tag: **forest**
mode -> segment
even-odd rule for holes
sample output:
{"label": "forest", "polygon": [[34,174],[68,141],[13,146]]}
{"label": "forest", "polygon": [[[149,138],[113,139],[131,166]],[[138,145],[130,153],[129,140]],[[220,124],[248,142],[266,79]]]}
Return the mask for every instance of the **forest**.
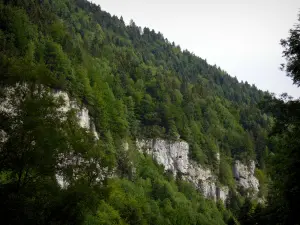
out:
{"label": "forest", "polygon": [[[299,136],[300,102],[286,95],[278,98],[247,83],[239,81],[217,66],[209,65],[205,60],[169,41],[160,32],[140,27],[132,21],[127,26],[122,19],[103,11],[99,6],[84,0],[0,0],[0,134],[0,194],[1,220],[7,224],[156,224],[237,224],[300,224],[297,213],[300,173]],[[260,196],[266,202],[261,204],[239,193],[234,194],[228,204],[207,199],[189,183],[169,174],[149,156],[139,153],[134,145],[136,138],[157,138],[186,141],[190,147],[189,158],[210,169],[221,177],[220,182],[230,187],[233,193],[235,189],[231,167],[234,160],[248,161],[253,159],[256,163],[256,175],[260,182]],[[281,41],[287,63],[283,68],[296,84],[300,86],[300,29],[298,25],[290,31],[290,37]],[[92,132],[77,125],[76,109],[66,113],[60,110],[64,103],[63,99],[56,99],[50,94],[53,90],[66,92],[81,105],[87,107],[100,139],[95,141]],[[61,155],[78,155],[86,161],[74,167],[60,167]],[[61,188],[55,178],[58,170],[68,182],[68,188]],[[216,166],[216,152],[221,154],[220,168]],[[5,97],[10,87],[14,87],[9,100]],[[5,109],[5,103],[17,108],[12,110]],[[129,150],[124,152],[124,139],[129,145]]]}

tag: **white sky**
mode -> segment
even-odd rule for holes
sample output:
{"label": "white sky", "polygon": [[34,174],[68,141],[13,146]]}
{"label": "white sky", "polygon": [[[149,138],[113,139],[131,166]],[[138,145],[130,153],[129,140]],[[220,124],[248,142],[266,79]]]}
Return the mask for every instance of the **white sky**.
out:
{"label": "white sky", "polygon": [[300,89],[293,85],[291,79],[285,76],[285,73],[279,70],[280,64],[284,62],[282,55],[283,48],[279,45],[280,39],[288,37],[288,31],[297,21],[297,17],[300,7],[300,0],[243,0],[92,0],[92,2],[100,5],[101,9],[119,17],[122,15],[127,24],[132,18],[138,26],[145,27],[159,31],[171,42],[173,41],[183,49],[187,49],[204,59],[207,59],[209,64],[215,64],[225,70],[232,76],[236,76],[239,80],[247,81],[251,84],[255,84],[259,89],[266,90],[278,94],[286,92],[295,97],[300,97]]}

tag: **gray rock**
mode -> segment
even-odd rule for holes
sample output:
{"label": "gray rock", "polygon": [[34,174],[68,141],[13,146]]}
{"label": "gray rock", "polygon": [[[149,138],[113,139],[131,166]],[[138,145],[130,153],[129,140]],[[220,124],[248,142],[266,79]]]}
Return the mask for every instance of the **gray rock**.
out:
{"label": "gray rock", "polygon": [[64,101],[64,106],[63,106],[58,110],[61,110],[63,112],[67,112],[72,109],[76,109],[77,111],[78,122],[81,127],[90,130],[94,135],[96,140],[100,139],[99,138],[99,136],[97,132],[96,131],[95,125],[90,118],[88,109],[85,107],[84,106],[80,107],[78,105],[75,101],[71,101],[67,93],[62,91],[57,91],[53,93],[53,96],[58,98],[61,97]]}
{"label": "gray rock", "polygon": [[222,186],[224,187],[218,187],[217,190],[217,199],[219,199],[223,201],[224,202],[226,201],[229,195],[229,188],[226,186]]}
{"label": "gray rock", "polygon": [[241,161],[237,160],[234,163],[233,170],[233,174],[236,181],[237,185],[245,189],[246,190],[250,190],[254,192],[254,194],[257,194],[259,190],[259,183],[258,179],[254,176],[255,170],[255,163],[253,160],[249,161],[248,165],[242,163]]}
{"label": "gray rock", "polygon": [[[183,141],[168,141],[160,139],[144,139],[142,140],[137,140],[136,144],[139,151],[144,152],[150,155],[160,164],[164,166],[164,169],[172,172],[174,176],[181,174],[182,179],[192,183],[195,187],[201,191],[205,197],[210,198],[214,200],[221,199],[224,203],[228,197],[229,193],[228,187],[219,187],[217,184],[217,177],[213,174],[211,170],[203,167],[195,162],[189,159],[188,155],[189,153],[189,146],[187,142]],[[219,161],[219,153],[215,156]]]}
{"label": "gray rock", "polygon": [[[3,92],[4,92],[5,96],[0,99],[0,111],[6,114],[11,117],[15,117],[19,106],[23,100],[20,96],[25,96],[25,94],[29,92],[29,90],[26,84],[17,84],[13,87],[6,87]],[[88,109],[85,107],[79,107],[75,101],[71,101],[67,93],[62,91],[53,91],[51,94],[56,98],[61,97],[64,101],[64,106],[63,106],[57,110],[65,113],[72,109],[77,109],[77,114],[78,122],[81,127],[90,130],[94,135],[96,140],[100,139],[96,130],[94,124],[90,118]],[[91,161],[84,160],[83,158],[77,155],[77,156],[71,154],[67,155],[61,155],[60,161],[57,165],[59,169],[70,166],[82,165],[86,164],[87,165],[91,163]],[[64,178],[63,174],[57,172],[56,177],[58,183],[62,188],[66,188],[69,184]],[[2,130],[0,130],[0,143],[2,144],[6,142],[9,138],[7,134]],[[97,163],[97,168],[95,172],[98,174],[100,170],[100,167]],[[76,169],[73,172],[76,180]],[[102,173],[107,168],[102,168]],[[42,91],[46,91],[42,85]],[[100,176],[98,180],[102,179]]]}
{"label": "gray rock", "polygon": [[[222,187],[218,185],[218,177],[209,169],[204,167],[189,159],[189,146],[187,142],[183,141],[170,141],[159,139],[142,139],[140,140],[136,140],[136,145],[139,151],[144,152],[150,155],[160,164],[164,166],[164,169],[172,172],[174,176],[180,174],[183,179],[191,183],[202,192],[205,197],[215,200],[219,199],[225,202],[229,195],[229,189],[226,185]],[[83,106],[80,107],[76,102],[71,100],[66,92],[61,91],[57,91],[52,93],[54,97],[59,97],[63,98],[65,104],[59,109],[63,112],[67,112],[72,109],[76,109],[77,111],[78,122],[80,126],[89,130],[94,134],[96,140],[100,139],[99,138],[95,125],[89,115],[89,112],[87,108]],[[246,165],[237,160],[233,164],[233,172],[237,185],[258,194],[259,187],[259,183],[254,175],[255,167],[254,161],[250,161],[248,166]],[[5,90],[6,95],[4,99],[1,99],[0,106],[0,111],[8,114],[13,117],[22,99],[20,98],[16,99],[12,99],[12,96],[16,96],[15,93],[17,89],[20,92],[24,92],[28,91],[26,84],[22,86],[17,84],[16,87],[10,87]],[[64,159],[60,165],[62,167],[79,163],[79,164],[88,163],[80,157],[63,156]],[[57,180],[61,187],[66,187],[69,183],[63,179],[62,173],[56,175]],[[4,131],[0,131],[0,143],[5,142],[8,138]],[[215,156],[218,163],[220,160],[220,154],[217,152]],[[123,145],[125,151],[128,151],[128,142]]]}

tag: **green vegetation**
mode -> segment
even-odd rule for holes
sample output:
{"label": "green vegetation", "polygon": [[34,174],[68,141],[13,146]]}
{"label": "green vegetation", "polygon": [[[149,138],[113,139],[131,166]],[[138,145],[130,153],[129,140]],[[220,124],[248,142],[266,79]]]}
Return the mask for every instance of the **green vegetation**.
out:
{"label": "green vegetation", "polygon": [[[267,201],[265,205],[257,204],[248,200],[239,211],[239,221],[243,224],[262,224],[271,225],[275,224],[286,225],[293,225],[300,224],[299,210],[300,192],[300,153],[299,149],[300,143],[300,99],[294,99],[286,94],[282,94],[280,99],[273,96],[265,96],[265,100],[261,104],[262,109],[274,117],[274,124],[269,135],[269,149],[265,149],[265,155],[269,154],[268,167],[268,173],[271,179],[267,179],[266,175],[259,169],[256,170],[256,175],[262,184],[260,188],[260,194],[264,194],[268,190]],[[281,44],[284,48],[283,54],[287,61],[286,65],[282,64],[282,68],[298,87],[300,86],[300,53],[299,49],[300,43],[300,15],[297,23],[294,28],[290,30],[290,34],[287,39],[281,40]],[[268,183],[268,189],[265,187]]]}
{"label": "green vegetation", "polygon": [[[191,148],[190,157],[220,174],[220,182],[234,188],[231,165],[233,159],[249,160],[256,159],[259,168],[258,175],[261,180],[265,180],[267,150],[270,144],[268,138],[271,120],[256,106],[267,94],[246,83],[240,83],[218,67],[209,65],[206,61],[170,42],[161,34],[147,28],[142,29],[132,21],[127,27],[123,20],[111,15],[85,0],[0,0],[0,54],[1,92],[8,86],[20,85],[10,102],[14,104],[21,100],[17,114],[12,117],[4,112],[0,114],[1,127],[8,135],[8,141],[0,145],[0,193],[1,219],[12,224],[206,224],[237,224],[235,217],[220,203],[216,204],[203,198],[194,188],[179,179],[174,180],[150,159],[137,153],[132,144],[127,152],[122,149],[123,140],[131,141],[140,137],[159,137],[173,140],[182,139],[188,142]],[[58,110],[63,102],[50,96],[49,92],[54,89],[67,91],[71,97],[87,107],[101,139],[96,142],[92,134],[78,126],[74,110],[65,116]],[[84,158],[86,162],[73,168],[58,166],[62,154],[73,154]],[[246,213],[247,201],[237,194],[228,206],[236,216],[242,208]],[[70,185],[61,190],[54,176],[59,171]],[[219,152],[221,156],[219,168],[215,156]],[[21,88],[25,83],[29,89],[25,92]],[[96,179],[101,173],[103,180]],[[111,173],[118,175],[112,179]]]}
{"label": "green vegetation", "polygon": [[[299,210],[300,192],[300,153],[299,149],[300,143],[300,99],[295,100],[284,93],[279,100],[274,97],[268,97],[263,105],[264,110],[272,114],[275,120],[272,132],[270,135],[270,141],[272,144],[272,154],[270,158],[269,168],[271,179],[268,198],[268,203],[265,208],[259,208],[254,216],[252,221],[254,220],[264,224],[300,224],[300,218],[298,214]],[[300,43],[300,15],[297,23],[294,28],[290,30],[290,36],[286,39],[280,41],[284,49],[283,54],[287,61],[287,65],[282,65],[288,76],[292,78],[293,82],[299,87],[300,81],[300,53],[299,49]]]}
{"label": "green vegetation", "polygon": [[102,136],[109,131],[114,138],[143,136],[175,139],[179,137],[189,142],[191,146],[191,157],[202,164],[214,165],[215,152],[221,152],[228,156],[244,159],[257,157],[260,166],[264,164],[263,152],[266,146],[268,123],[268,118],[263,115],[255,105],[263,99],[264,93],[247,83],[240,83],[218,67],[208,65],[206,61],[185,50],[181,51],[180,47],[168,42],[161,34],[147,28],[142,29],[133,22],[127,27],[122,20],[103,11],[99,7],[84,0],[26,1],[17,0],[1,3],[1,28],[0,39],[2,84],[7,85],[22,81],[40,83],[55,89],[63,89],[89,107],[97,129]]}
{"label": "green vegetation", "polygon": [[[115,166],[114,150],[116,145],[108,132],[103,139],[95,142],[93,135],[78,125],[74,111],[70,111],[66,116],[59,108],[63,102],[59,99],[54,99],[47,90],[35,85],[27,89],[19,86],[11,96],[10,102],[18,102],[23,95],[23,99],[14,114],[2,112],[1,119],[1,128],[11,135],[1,148],[0,161],[1,162],[0,177],[1,220],[13,224],[154,224],[218,224],[222,225],[234,220],[232,214],[221,205],[217,207],[214,202],[205,199],[189,184],[180,180],[176,180],[164,174],[162,168],[155,164],[150,157],[146,157],[133,149],[122,153],[127,157],[128,161],[118,165],[118,178],[109,178],[108,172]],[[86,161],[78,164],[63,166],[58,166],[61,161],[61,154],[81,157]],[[68,183],[67,187],[62,189],[58,184],[55,178],[56,173],[62,174]],[[130,162],[134,162],[136,169],[134,173]],[[97,180],[100,175],[104,175],[103,180]],[[101,165],[100,169],[97,165]]]}

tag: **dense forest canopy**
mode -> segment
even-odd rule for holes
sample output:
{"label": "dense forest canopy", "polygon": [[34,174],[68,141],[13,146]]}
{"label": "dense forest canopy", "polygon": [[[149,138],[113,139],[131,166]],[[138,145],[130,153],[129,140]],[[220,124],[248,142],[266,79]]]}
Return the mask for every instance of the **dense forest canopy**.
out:
{"label": "dense forest canopy", "polygon": [[[226,155],[244,159],[259,157],[259,165],[263,167],[263,155],[266,148],[266,131],[270,122],[256,106],[265,94],[247,83],[240,83],[218,67],[208,65],[206,61],[187,51],[183,51],[173,43],[169,43],[161,34],[147,28],[142,29],[133,22],[126,26],[123,20],[102,11],[100,7],[86,1],[9,1],[10,5],[1,8],[1,55],[3,84],[8,84],[12,82],[33,80],[56,89],[63,89],[88,106],[93,117],[98,131],[103,135],[108,131],[120,138],[130,136],[167,137],[171,139],[182,139],[188,141],[191,146],[191,157],[202,164],[213,165],[214,153],[219,152]],[[24,76],[24,71],[30,71],[30,75]],[[27,69],[23,67],[22,63],[26,64]]]}
{"label": "dense forest canopy", "polygon": [[[272,151],[273,153],[269,160],[269,173],[272,179],[267,204],[265,208],[257,211],[252,218],[248,218],[249,224],[253,224],[253,221],[263,224],[300,224],[300,218],[298,214],[299,210],[300,184],[300,125],[300,99],[294,99],[286,94],[282,94],[280,99],[268,96],[265,100],[263,105],[264,111],[272,114],[274,119],[274,125],[270,134],[270,138],[273,142]],[[282,67],[293,81],[299,88],[300,80],[300,13],[298,16],[298,23],[290,30],[288,38],[280,40],[284,49],[283,54],[287,63]]]}
{"label": "dense forest canopy", "polygon": [[[9,218],[12,224],[224,224],[235,224],[244,199],[235,199],[227,209],[221,202],[216,204],[203,198],[192,186],[163,172],[162,168],[149,158],[134,151],[134,139],[139,138],[162,138],[170,140],[186,140],[190,146],[190,158],[211,169],[221,176],[220,182],[233,188],[231,165],[234,159],[245,161],[254,160],[259,168],[256,172],[261,182],[261,196],[265,195],[266,190],[263,185],[265,181],[266,162],[278,139],[269,139],[268,134],[274,122],[269,111],[264,112],[257,106],[268,94],[247,83],[239,82],[219,67],[209,65],[206,61],[170,42],[160,33],[148,28],[140,28],[132,21],[127,27],[122,19],[103,11],[100,7],[85,0],[0,0],[0,54],[1,92],[12,86],[18,87],[11,98],[12,104],[21,98],[18,113],[12,117],[1,111],[1,129],[8,134],[8,141],[1,144],[0,175],[2,218]],[[62,116],[58,109],[63,103],[48,94],[53,90],[62,90],[88,108],[100,138],[96,143],[91,134],[77,125],[74,111]],[[78,179],[74,179],[70,168],[59,168],[69,183],[69,188],[61,189],[54,178],[61,154],[80,154],[89,164],[76,168]],[[106,172],[97,169],[97,163],[111,171],[116,167],[118,178],[105,177],[100,181],[95,178],[94,170],[98,175]],[[121,149],[124,139],[129,143],[130,150],[126,152]],[[220,169],[216,165],[216,152],[221,154]],[[289,63],[289,70],[293,72],[293,66]],[[18,216],[10,216],[13,211]],[[26,91],[21,87],[26,84]]]}

